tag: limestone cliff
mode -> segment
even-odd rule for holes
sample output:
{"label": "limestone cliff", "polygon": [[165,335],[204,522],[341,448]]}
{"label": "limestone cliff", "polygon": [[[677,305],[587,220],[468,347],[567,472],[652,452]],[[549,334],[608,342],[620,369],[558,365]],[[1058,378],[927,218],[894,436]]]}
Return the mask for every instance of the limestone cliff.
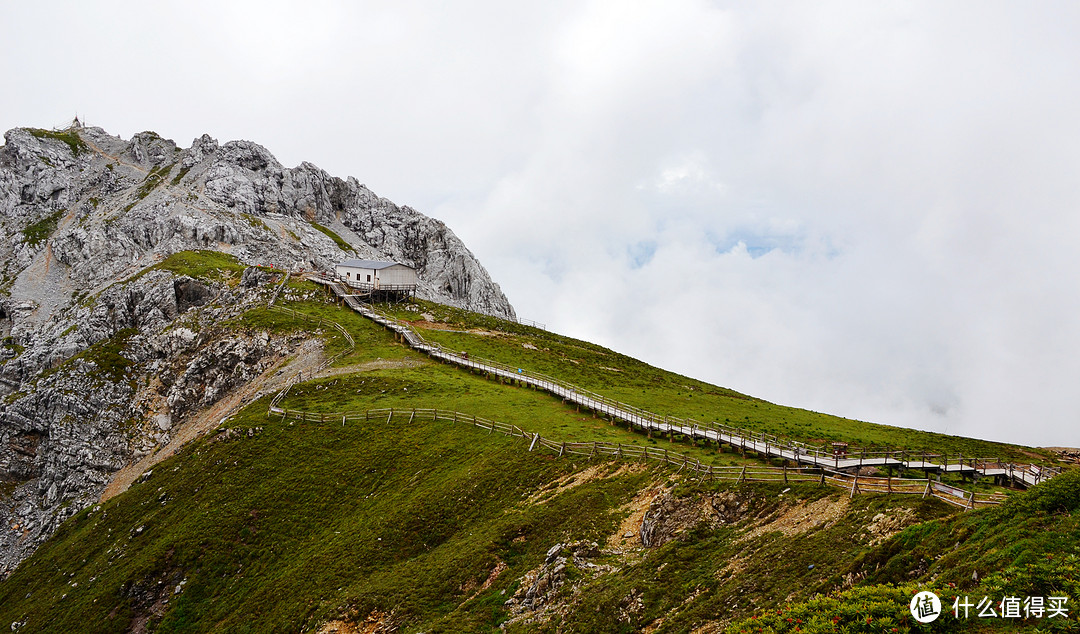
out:
{"label": "limestone cliff", "polygon": [[[218,142],[204,135],[185,150],[149,131],[126,141],[97,128],[72,128],[61,132],[26,129],[10,130],[0,151],[0,420],[0,576],[22,560],[67,517],[95,501],[114,472],[170,441],[186,416],[213,403],[295,351],[298,341],[256,333],[240,336],[218,324],[266,301],[272,290],[267,269],[320,271],[345,258],[390,259],[417,267],[421,297],[513,320],[513,308],[473,255],[445,224],[377,196],[353,178],[342,181],[307,163],[291,169],[282,167],[266,149],[249,141]],[[194,250],[219,251],[250,267],[239,280],[200,281],[157,266],[173,254]]]}

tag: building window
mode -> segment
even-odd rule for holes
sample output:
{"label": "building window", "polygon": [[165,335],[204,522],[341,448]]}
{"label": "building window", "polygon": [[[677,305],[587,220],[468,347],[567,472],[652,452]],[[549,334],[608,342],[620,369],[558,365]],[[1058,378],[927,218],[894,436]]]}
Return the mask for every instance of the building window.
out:
{"label": "building window", "polygon": [[347,279],[351,279],[351,272],[347,272],[346,275]]}
{"label": "building window", "polygon": [[367,275],[367,282],[371,282],[371,274]]}

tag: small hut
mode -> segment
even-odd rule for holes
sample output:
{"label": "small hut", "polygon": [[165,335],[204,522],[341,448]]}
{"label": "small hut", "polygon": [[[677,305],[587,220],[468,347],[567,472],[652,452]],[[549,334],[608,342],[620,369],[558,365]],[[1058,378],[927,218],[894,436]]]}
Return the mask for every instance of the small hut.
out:
{"label": "small hut", "polygon": [[396,262],[350,259],[335,265],[334,270],[336,279],[374,301],[404,301],[415,293],[418,277],[415,268]]}

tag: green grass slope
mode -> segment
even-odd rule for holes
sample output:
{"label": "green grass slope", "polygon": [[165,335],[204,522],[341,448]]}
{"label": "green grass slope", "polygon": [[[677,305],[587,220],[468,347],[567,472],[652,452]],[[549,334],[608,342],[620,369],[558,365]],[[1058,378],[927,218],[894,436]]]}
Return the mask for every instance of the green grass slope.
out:
{"label": "green grass slope", "polygon": [[[418,422],[411,427],[375,420],[359,424],[277,423],[264,419],[265,402],[257,402],[232,420],[230,428],[165,462],[126,493],[74,517],[0,587],[0,623],[24,623],[24,632],[126,632],[137,626],[160,632],[241,632],[312,631],[326,620],[385,614],[406,631],[492,631],[509,616],[504,603],[553,545],[573,540],[607,541],[625,516],[624,506],[643,488],[676,484],[672,471],[583,460],[573,461],[526,450],[527,443],[457,424]],[[807,594],[841,572],[849,558],[865,549],[865,538],[856,529],[881,510],[912,507],[920,518],[951,512],[938,501],[860,496],[837,522],[808,534],[788,537],[769,531],[740,542],[734,537],[781,508],[780,486],[714,485],[687,480],[675,492],[684,498],[737,490],[753,513],[740,526],[690,527],[684,537],[631,561],[608,554],[598,560],[617,569],[571,601],[561,618],[547,623],[511,624],[508,631],[558,631],[560,622],[574,623],[573,631],[631,631],[681,606],[692,595],[699,599],[661,631],[684,631],[690,624],[722,615],[750,613],[756,606]],[[804,484],[787,496],[846,502],[844,493]],[[641,587],[645,609],[629,617],[619,611],[620,600]],[[722,574],[730,560],[745,558],[740,574]],[[600,477],[584,477],[588,466],[599,467]],[[582,478],[577,486],[565,487],[567,475]]]}
{"label": "green grass slope", "polygon": [[[541,506],[514,509],[518,501],[576,466],[526,451],[517,443],[431,424],[392,430],[377,422],[365,425],[272,425],[261,417],[262,402],[238,418],[238,424],[260,424],[260,433],[217,442],[205,441],[182,456],[159,465],[150,477],[117,498],[73,518],[43,547],[0,586],[0,623],[27,622],[27,631],[126,632],[136,619],[151,619],[157,631],[296,631],[347,606],[364,613],[383,606],[405,622],[447,614],[469,597],[464,588],[485,580],[498,559],[511,563],[535,556],[567,533],[597,536],[610,529],[613,518],[604,512],[627,497],[642,477],[622,477],[582,486]],[[476,617],[490,620],[497,607],[485,606]]]}
{"label": "green grass slope", "polygon": [[474,358],[482,357],[556,377],[623,402],[661,414],[722,423],[811,443],[842,441],[855,445],[884,447],[986,458],[995,457],[1025,463],[1035,460],[1052,461],[1052,454],[1039,449],[865,422],[774,404],[655,367],[600,346],[535,328],[419,300],[407,308],[391,308],[386,311],[393,316],[411,323],[422,336],[451,350],[466,351]]}
{"label": "green grass slope", "polygon": [[[216,431],[160,464],[125,493],[74,516],[0,586],[0,625],[21,632],[316,632],[330,620],[358,626],[366,621],[410,632],[655,631],[794,631],[795,623],[832,601],[843,607],[844,621],[820,623],[821,631],[910,631],[896,609],[897,583],[962,584],[977,570],[983,583],[1032,590],[1075,572],[1077,486],[1072,474],[1014,498],[1001,508],[962,514],[932,498],[855,495],[818,485],[712,483],[665,468],[528,451],[528,443],[460,424],[417,419],[305,422],[267,418],[268,396],[250,404]],[[339,322],[355,340],[354,348],[335,330],[298,315],[257,308],[221,325],[239,331],[295,332],[323,338],[327,355],[339,355],[329,375],[304,381],[290,391],[281,406],[315,412],[363,411],[381,407],[447,409],[504,421],[557,440],[663,445],[711,464],[759,464],[752,457],[647,436],[584,413],[543,392],[502,383],[429,359],[394,341],[389,332],[335,303],[311,283],[293,281],[283,305],[305,314]],[[507,322],[423,303],[397,311],[423,328],[424,335],[456,349],[553,375],[660,413],[687,415],[808,439],[828,439],[1005,456],[1028,456],[1028,448],[901,430],[779,406],[661,370],[591,344]],[[543,609],[524,613],[506,602],[535,582],[553,545],[597,541],[597,553],[567,561]],[[656,500],[666,500],[673,538],[646,549],[624,534]],[[803,615],[762,628],[754,624],[779,610]]]}
{"label": "green grass slope", "polygon": [[[1080,598],[1080,471],[1072,470],[1012,498],[999,507],[958,514],[910,526],[875,548],[868,549],[854,558],[845,575],[861,581],[858,588],[787,605],[781,614],[766,613],[731,624],[726,632],[867,632],[910,631],[944,632],[975,631],[1011,632],[1015,631],[1080,632],[1080,617],[1077,602]],[[1066,616],[1017,618],[1003,617],[998,603],[1008,596],[1023,600],[1028,597],[1065,597]],[[944,614],[932,624],[918,628],[906,613],[906,602],[920,590],[932,590],[941,597]],[[976,609],[952,611],[956,599],[977,604],[987,597],[998,617],[979,616]]]}

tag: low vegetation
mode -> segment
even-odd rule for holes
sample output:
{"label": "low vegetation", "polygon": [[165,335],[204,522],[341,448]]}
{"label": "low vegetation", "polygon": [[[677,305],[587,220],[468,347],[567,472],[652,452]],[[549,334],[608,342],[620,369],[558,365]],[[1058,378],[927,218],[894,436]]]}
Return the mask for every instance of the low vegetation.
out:
{"label": "low vegetation", "polygon": [[187,174],[190,170],[192,166],[189,166],[180,168],[172,180],[170,184],[173,186],[179,185],[181,181]]}
{"label": "low vegetation", "polygon": [[69,148],[73,156],[77,157],[84,152],[88,152],[89,149],[85,142],[81,139],[76,131],[72,130],[56,131],[33,128],[28,128],[27,131],[32,135],[40,139],[51,139],[58,140],[66,144]]}
{"label": "low vegetation", "polygon": [[[209,632],[320,631],[330,621],[363,632],[378,626],[405,632],[861,632],[966,631],[970,624],[944,620],[932,629],[918,629],[906,607],[915,589],[935,589],[948,602],[954,594],[1055,593],[1080,596],[1080,471],[1069,472],[993,508],[963,512],[932,498],[848,493],[814,483],[717,483],[666,467],[529,450],[527,440],[488,433],[469,424],[402,417],[304,422],[267,416],[271,394],[256,400],[109,501],[85,510],[69,520],[0,586],[0,625],[16,624],[16,632]],[[296,313],[256,307],[221,325],[238,331],[306,334],[320,338],[338,366],[294,386],[279,404],[290,409],[328,413],[386,408],[439,408],[505,421],[553,439],[665,446],[714,465],[761,464],[751,457],[644,435],[581,411],[546,393],[434,361],[394,340],[389,331],[341,306],[312,283],[292,280],[277,304]],[[801,438],[998,451],[1017,456],[1027,449],[896,429],[782,407],[652,367],[609,350],[542,330],[425,303],[391,308],[431,339],[456,350],[551,374],[656,411],[736,423]],[[182,252],[155,266],[207,280],[235,279],[244,265],[219,252]],[[81,353],[113,381],[125,378],[124,332]],[[1026,627],[1075,632],[1076,618],[1066,621],[979,623],[988,630]],[[664,538],[642,547],[640,533],[647,518]],[[326,322],[331,319],[348,331],[355,345]]]}
{"label": "low vegetation", "polygon": [[1022,463],[1053,460],[1051,452],[1007,444],[865,422],[774,404],[651,366],[603,347],[532,327],[418,300],[410,305],[386,308],[393,316],[410,322],[424,338],[454,351],[468,351],[473,358],[483,358],[553,376],[620,401],[658,413],[720,423],[815,444],[843,441],[856,446],[885,448],[986,458],[999,458]]}
{"label": "low vegetation", "polygon": [[239,276],[246,267],[233,256],[218,251],[202,250],[200,251],[183,251],[175,253],[164,260],[143,271],[140,275],[151,270],[165,270],[180,275],[184,275],[194,278],[212,281],[239,280]]}
{"label": "low vegetation", "polygon": [[111,337],[98,342],[90,346],[76,355],[66,360],[57,367],[46,370],[42,373],[42,378],[49,376],[64,368],[80,362],[90,362],[98,369],[96,373],[99,380],[116,383],[129,380],[128,371],[134,364],[129,358],[124,355],[124,350],[130,338],[139,332],[133,328],[124,328]]}
{"label": "low vegetation", "polygon": [[0,348],[6,351],[5,358],[10,358],[19,356],[25,350],[24,346],[18,344],[12,336],[2,337],[0,341]]}
{"label": "low vegetation", "polygon": [[[391,605],[397,618],[409,623],[444,615],[470,596],[500,559],[519,567],[531,564],[567,533],[597,538],[614,527],[609,505],[627,499],[642,477],[613,478],[583,485],[545,505],[514,509],[522,498],[581,466],[526,452],[516,443],[477,434],[468,440],[442,425],[420,425],[413,429],[389,429],[377,422],[352,426],[276,426],[263,420],[264,401],[230,423],[263,428],[253,439],[200,443],[182,456],[158,465],[154,476],[116,499],[71,519],[43,548],[0,587],[0,618],[27,623],[31,631],[123,632],[155,607],[163,614],[150,618],[155,631],[296,631],[350,609],[364,614]],[[491,622],[492,609],[485,605],[476,617]],[[506,589],[509,578],[487,594]]]}
{"label": "low vegetation", "polygon": [[26,244],[32,248],[36,248],[50,237],[56,230],[60,220],[65,213],[61,210],[48,215],[40,220],[28,226],[22,230],[23,239]]}
{"label": "low vegetation", "polygon": [[151,169],[137,190],[137,200],[141,200],[147,197],[149,194],[166,180],[174,164],[162,164]]}
{"label": "low vegetation", "polygon": [[335,232],[328,228],[315,222],[309,223],[315,228],[326,235],[342,250],[348,252],[355,252],[354,247],[349,244],[344,240]]}
{"label": "low vegetation", "polygon": [[268,225],[261,219],[251,214],[241,213],[240,215],[245,222],[250,226],[256,229],[264,230],[272,233],[272,231]]}

